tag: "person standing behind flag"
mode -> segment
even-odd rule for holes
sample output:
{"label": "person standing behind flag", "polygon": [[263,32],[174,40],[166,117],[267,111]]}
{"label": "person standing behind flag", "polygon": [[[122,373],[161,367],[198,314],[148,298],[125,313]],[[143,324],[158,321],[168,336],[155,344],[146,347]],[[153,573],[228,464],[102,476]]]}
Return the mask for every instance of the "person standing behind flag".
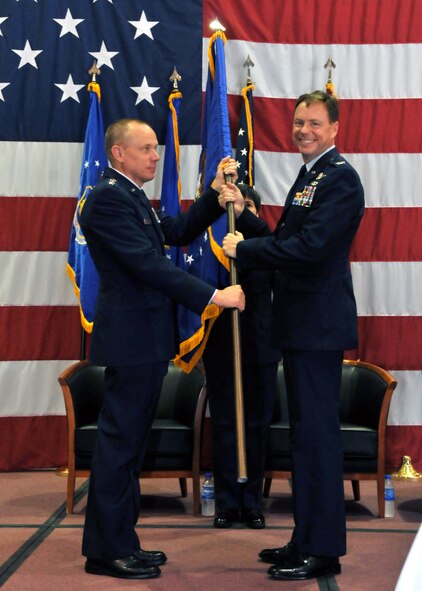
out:
{"label": "person standing behind flag", "polygon": [[[214,528],[230,528],[234,522],[241,521],[254,530],[266,527],[261,505],[266,451],[270,422],[272,417],[278,364],[281,354],[279,348],[270,345],[271,304],[272,298],[273,272],[259,270],[239,273],[239,281],[245,293],[246,303],[245,311],[240,316],[241,339],[247,480],[244,484],[237,481],[237,459],[233,345],[230,311],[223,311],[214,323],[203,354],[211,419],[212,447],[212,459],[215,488],[216,511]],[[253,187],[240,183],[238,187],[244,199],[246,207],[257,217],[261,204],[261,197]]]}
{"label": "person standing behind flag", "polygon": [[[139,472],[142,466],[147,439],[169,362],[175,355],[178,341],[175,304],[183,304],[199,314],[205,314],[215,306],[245,308],[244,295],[239,285],[219,290],[179,269],[166,256],[164,244],[181,245],[188,243],[224,212],[216,198],[224,180],[222,163],[210,188],[186,213],[173,217],[154,212],[141,186],[154,178],[158,159],[156,134],[147,123],[134,119],[122,119],[110,125],[105,134],[106,152],[111,165],[80,208],[79,221],[99,275],[100,287],[95,314],[90,354],[91,363],[106,366],[104,401],[98,421],[98,432],[91,473],[82,546],[82,552],[86,557],[85,569],[87,573],[130,579],[145,579],[158,577],[167,558],[164,552],[143,550],[135,530],[140,508]],[[226,172],[235,175],[236,161],[225,158]]]}
{"label": "person standing behind flag", "polygon": [[[239,271],[254,269],[268,269],[276,272],[273,306],[274,339],[281,346],[288,399],[291,435],[292,479],[295,525],[291,540],[283,547],[262,550],[259,555],[262,561],[273,564],[268,571],[271,578],[282,580],[305,579],[340,574],[341,568],[339,557],[346,553],[346,533],[343,478],[343,456],[338,407],[344,350],[353,349],[357,346],[357,313],[349,261],[350,248],[364,212],[364,192],[358,174],[336,149],[334,141],[338,131],[338,100],[321,90],[299,96],[295,106],[292,131],[292,139],[302,156],[304,163],[297,179],[288,194],[282,215],[273,234],[254,216],[245,211],[236,219],[240,232],[229,234],[222,240],[225,255],[236,258]],[[222,190],[221,199],[238,191],[233,184]],[[244,241],[241,232],[247,236],[259,236]]]}

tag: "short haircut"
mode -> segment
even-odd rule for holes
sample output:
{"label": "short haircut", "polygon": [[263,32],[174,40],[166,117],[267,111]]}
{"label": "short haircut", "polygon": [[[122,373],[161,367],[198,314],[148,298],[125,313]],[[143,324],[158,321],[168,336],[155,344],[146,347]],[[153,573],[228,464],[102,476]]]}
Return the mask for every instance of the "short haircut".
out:
{"label": "short haircut", "polygon": [[240,183],[237,185],[243,196],[244,197],[250,197],[254,203],[257,212],[258,212],[261,206],[261,198],[260,194],[256,191],[254,187],[251,186],[244,183]]}
{"label": "short haircut", "polygon": [[130,126],[134,123],[149,126],[147,123],[138,119],[134,118],[123,118],[116,121],[109,125],[105,133],[105,150],[108,158],[111,162],[113,158],[111,151],[112,146],[124,142],[128,134]]}
{"label": "short haircut", "polygon": [[338,99],[334,96],[320,90],[315,90],[314,92],[302,94],[297,100],[295,105],[295,109],[303,102],[308,106],[314,103],[321,103],[325,104],[327,110],[330,123],[338,122],[339,118],[339,108]]}

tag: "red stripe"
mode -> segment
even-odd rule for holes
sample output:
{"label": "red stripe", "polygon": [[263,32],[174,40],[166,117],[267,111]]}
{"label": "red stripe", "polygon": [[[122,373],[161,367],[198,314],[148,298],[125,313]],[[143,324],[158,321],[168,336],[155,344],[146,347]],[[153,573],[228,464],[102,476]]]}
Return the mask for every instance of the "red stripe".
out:
{"label": "red stripe", "polygon": [[[422,459],[421,455],[422,443],[422,426],[413,426],[388,426],[386,436],[386,462],[387,472],[393,472],[398,470],[402,466],[403,455],[409,455],[412,459],[412,465],[416,471],[422,472]],[[420,497],[420,492],[417,493]]]}
{"label": "red stripe", "polygon": [[[404,207],[380,208],[366,208],[366,210],[351,250],[351,261],[373,262],[380,261],[422,261],[422,233],[420,229],[422,225],[422,208],[408,208]],[[270,228],[274,228],[282,212],[282,207],[274,205],[263,205],[260,212],[261,217],[266,221]],[[282,201],[286,196],[279,196]]]}
{"label": "red stripe", "polygon": [[80,355],[81,330],[79,310],[77,307],[37,306],[22,306],[16,307],[2,306],[0,310],[0,335],[10,335],[10,338],[1,338],[0,343],[0,359],[4,361],[33,360],[78,359]]}
{"label": "red stripe", "polygon": [[[374,100],[340,99],[340,125],[336,145],[342,153],[422,153],[422,134],[415,133],[415,121],[422,120],[422,99],[380,99]],[[291,140],[291,133],[295,99],[278,99],[254,96],[254,131],[255,149],[273,152],[298,152]],[[233,146],[237,137],[241,98],[236,95],[229,95],[229,111]],[[388,122],[388,133],[385,132],[385,123]]]}
{"label": "red stripe", "polygon": [[365,361],[370,362],[390,370],[394,375],[394,370],[402,370],[421,371],[422,333],[422,316],[388,316],[364,317],[358,318],[359,334],[359,348],[357,352],[357,357]]}
{"label": "red stripe", "polygon": [[[42,468],[52,468],[67,465],[67,433],[66,416],[36,416],[34,417],[0,417],[0,448],[2,452],[0,456],[0,471],[23,470]],[[63,503],[65,499],[66,481],[63,479]]]}
{"label": "red stripe", "polygon": [[[422,261],[422,233],[420,229],[422,225],[422,208],[412,207],[393,207],[389,208],[375,207],[366,209],[360,226],[352,247],[350,260],[354,262],[401,261],[405,262]],[[272,231],[282,214],[283,206],[263,204],[260,210],[260,216],[268,225]],[[181,206],[182,210],[186,211],[193,200],[183,200]],[[154,201],[155,207],[160,207],[159,201]],[[280,196],[281,201],[286,196]]]}
{"label": "red stripe", "polygon": [[0,234],[0,251],[68,251],[71,226],[76,205],[76,198],[40,197],[0,197],[0,218],[2,222],[2,230]]}
{"label": "red stripe", "polygon": [[[218,15],[226,30],[227,39],[238,39],[256,42],[298,44],[327,44],[354,43],[358,44],[371,43],[420,43],[422,39],[422,31],[420,25],[422,21],[422,3],[399,0],[344,0],[337,2],[330,0],[320,0],[314,3],[307,0],[285,0],[278,2],[271,0],[260,0],[259,4],[251,0],[238,0],[234,3],[229,3],[224,0],[203,0],[203,26],[204,36],[209,37],[212,33],[209,25]],[[257,9],[266,18],[242,18],[242,15],[253,14]]]}
{"label": "red stripe", "polygon": [[[1,214],[4,221],[4,232],[0,234],[0,251],[67,251],[69,230],[74,210],[73,200],[56,198],[21,198],[1,198],[0,203],[5,201]],[[352,249],[351,261],[422,261],[422,234],[419,230],[422,226],[422,208],[367,208]],[[282,212],[282,207],[274,205],[262,205],[261,215],[273,230]],[[182,209],[186,210],[191,200],[182,200]],[[11,223],[15,215],[21,215],[21,220],[16,224]],[[45,217],[44,207],[48,209],[48,217]],[[270,196],[273,198],[278,197],[282,200],[285,196]],[[155,201],[154,205],[159,207],[159,202]],[[48,225],[44,222],[48,219]]]}
{"label": "red stripe", "polygon": [[[65,359],[79,359],[81,332],[78,307],[51,307],[0,307],[0,330],[2,334],[14,334],[14,339],[2,339],[0,346],[0,358],[5,361]],[[380,316],[378,317],[359,317],[360,346],[355,356],[387,368],[399,370],[420,370],[420,352],[422,348],[422,317],[396,316]]]}
{"label": "red stripe", "polygon": [[[66,434],[66,418],[62,416],[36,416],[32,417],[0,417],[0,448],[3,452],[0,456],[0,471],[21,470],[26,470],[42,468],[54,468],[66,465],[67,461],[66,456],[67,443]],[[399,469],[404,454],[409,455],[413,458],[413,466],[418,471],[422,471],[422,461],[420,457],[420,449],[422,449],[422,426],[388,426],[386,441],[386,463],[388,472]],[[32,445],[27,445],[29,440]]]}
{"label": "red stripe", "polygon": [[422,261],[422,208],[367,208],[355,239],[351,253],[351,261]]}

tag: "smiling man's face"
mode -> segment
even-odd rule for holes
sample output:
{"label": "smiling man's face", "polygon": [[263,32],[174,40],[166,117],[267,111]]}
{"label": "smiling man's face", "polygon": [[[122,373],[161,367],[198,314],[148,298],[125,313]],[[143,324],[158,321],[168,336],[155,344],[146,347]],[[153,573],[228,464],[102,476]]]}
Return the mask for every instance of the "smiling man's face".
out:
{"label": "smiling man's face", "polygon": [[297,106],[294,114],[292,134],[292,139],[302,156],[305,163],[309,162],[334,145],[334,139],[337,134],[338,128],[338,122],[330,122],[327,108],[325,104],[321,102],[314,102],[307,105],[304,101]]}

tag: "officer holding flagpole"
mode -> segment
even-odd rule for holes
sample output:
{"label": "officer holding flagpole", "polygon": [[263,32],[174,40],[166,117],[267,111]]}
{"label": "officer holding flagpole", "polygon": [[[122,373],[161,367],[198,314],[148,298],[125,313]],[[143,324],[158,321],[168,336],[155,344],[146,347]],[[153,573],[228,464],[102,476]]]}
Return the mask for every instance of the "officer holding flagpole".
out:
{"label": "officer holding flagpole", "polygon": [[[292,139],[302,156],[304,164],[286,199],[282,215],[273,233],[245,208],[236,221],[241,232],[229,233],[222,241],[225,254],[236,259],[239,270],[266,269],[275,271],[276,275],[272,315],[273,337],[282,350],[290,419],[293,494],[295,527],[291,539],[285,546],[262,550],[259,555],[262,561],[274,564],[268,571],[271,578],[282,580],[304,579],[341,573],[340,557],[346,553],[346,532],[343,481],[343,457],[338,408],[341,379],[343,351],[357,347],[357,313],[349,261],[350,248],[364,212],[364,191],[357,172],[338,152],[334,144],[339,126],[338,98],[325,92],[315,91],[300,96],[297,100],[293,116]],[[223,196],[238,191],[233,184],[223,189]]]}

